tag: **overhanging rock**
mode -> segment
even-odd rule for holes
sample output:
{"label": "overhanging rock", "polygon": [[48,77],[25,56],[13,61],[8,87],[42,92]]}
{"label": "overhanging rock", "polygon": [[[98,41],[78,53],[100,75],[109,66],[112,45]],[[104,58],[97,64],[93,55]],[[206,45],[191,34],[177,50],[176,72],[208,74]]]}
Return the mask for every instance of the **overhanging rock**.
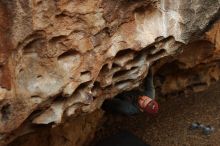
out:
{"label": "overhanging rock", "polygon": [[71,1],[63,0],[21,0],[0,0],[0,39],[1,43],[0,48],[0,105],[1,113],[0,124],[1,142],[3,144],[11,140],[10,133],[18,129],[30,130],[26,124],[40,124],[59,123],[67,117],[91,112],[100,107],[104,99],[112,97],[120,92],[131,89],[138,86],[142,80],[147,74],[150,64],[159,59],[165,56],[171,55],[180,50],[181,46],[196,38],[216,20],[219,14],[219,8],[220,2],[216,0],[209,1],[205,0],[194,1],[168,0],[157,1],[153,0],[75,0]]}

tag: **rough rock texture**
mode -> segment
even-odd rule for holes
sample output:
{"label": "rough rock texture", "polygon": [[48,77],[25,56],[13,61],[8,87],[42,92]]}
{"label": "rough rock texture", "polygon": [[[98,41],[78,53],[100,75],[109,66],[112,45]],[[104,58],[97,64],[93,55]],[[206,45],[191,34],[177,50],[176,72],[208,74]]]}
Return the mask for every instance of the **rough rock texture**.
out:
{"label": "rough rock texture", "polygon": [[[178,52],[183,44],[187,44],[191,40],[195,40],[215,22],[219,15],[220,1],[216,0],[209,1],[205,0],[189,1],[173,0],[162,0],[160,1],[146,0],[40,0],[0,0],[0,78],[0,123],[1,145],[10,141],[15,137],[29,132],[34,129],[37,124],[59,124],[69,117],[91,112],[100,107],[104,99],[112,97],[120,92],[131,89],[138,86],[143,78],[147,75],[149,65],[161,58]],[[216,42],[216,37],[212,35],[215,31],[214,30],[207,33],[207,38],[212,42]],[[162,87],[162,91],[168,92],[167,87]],[[187,65],[183,57],[180,61]],[[217,47],[220,43],[215,43]]]}
{"label": "rough rock texture", "polygon": [[211,84],[219,80],[220,76],[220,43],[219,45],[220,39],[220,21],[217,21],[211,28],[211,29],[206,32],[201,39],[194,41],[190,42],[190,43],[183,47],[183,52],[179,54],[172,57],[167,57],[155,63],[154,68],[156,71],[157,78],[156,82],[159,89],[161,89],[157,91],[161,91],[161,95],[166,95],[170,96],[170,94],[174,94],[174,95],[183,93],[186,94],[191,91],[195,92],[199,92],[205,90]]}
{"label": "rough rock texture", "polygon": [[[177,55],[172,57],[168,57],[156,62],[153,66],[156,74],[155,78],[155,82],[157,87],[157,98],[163,98],[165,94],[169,98],[178,96],[179,97],[183,97],[188,94],[190,98],[187,103],[193,104],[191,97],[193,92],[197,92],[205,89],[216,80],[218,80],[220,76],[220,68],[219,51],[218,43],[220,42],[219,37],[219,22],[217,22],[211,27],[212,28],[203,35],[202,40],[198,40],[190,43],[184,47],[183,52]],[[28,145],[36,146],[40,145],[51,146],[61,145],[70,146],[74,146],[87,145],[94,136],[95,128],[94,128],[97,124],[100,129],[100,127],[113,130],[111,126],[102,125],[103,120],[99,119],[103,117],[100,111],[96,111],[95,113],[89,114],[89,116],[81,118],[69,120],[63,124],[55,128],[56,130],[51,129],[40,130],[32,134],[26,135],[20,138],[13,142],[10,146],[30,146]],[[130,118],[125,119],[130,121],[130,126],[129,124],[122,125],[120,124],[114,125],[116,129],[124,127],[125,125],[130,127],[136,127],[131,125],[140,125],[135,116],[135,120]],[[149,129],[142,131],[143,127],[141,125],[139,137],[146,137],[147,142],[149,142],[149,135],[152,134],[148,131]],[[102,133],[99,131],[97,136],[101,138],[103,133],[112,133],[108,131],[102,131]],[[160,112],[160,116],[170,119],[169,117]],[[183,99],[177,98],[182,106],[187,106],[181,104]],[[69,127],[81,127],[77,128],[77,132]],[[157,140],[153,142],[157,143],[161,142],[164,146],[163,140],[159,141]],[[217,94],[218,91],[218,84],[214,90]],[[170,110],[173,110],[169,102],[168,104],[167,104]],[[150,123],[146,123],[146,117],[142,122],[147,125]],[[179,105],[175,103],[171,104],[175,106],[179,107]],[[161,123],[158,118],[156,123]],[[116,119],[112,118],[113,121],[119,121]],[[212,119],[206,117],[207,121]],[[194,114],[198,114],[196,110],[196,112],[193,111]],[[69,125],[67,129],[64,125]],[[169,141],[173,139],[165,138]],[[193,143],[200,140],[196,139]],[[199,93],[194,95],[196,96],[201,94]],[[197,100],[200,100],[200,97],[197,97]],[[111,123],[110,121],[106,121],[106,123]],[[178,113],[178,117],[182,114]],[[195,117],[191,117],[193,121]],[[170,130],[169,132],[171,133],[174,131]],[[76,143],[77,139],[80,143]],[[169,114],[173,112],[168,111]],[[162,125],[166,125],[167,128],[167,123]],[[207,96],[207,92],[206,94],[203,96]],[[196,105],[193,107],[199,107]],[[200,105],[201,108],[204,105]],[[178,111],[184,111],[182,109]],[[209,112],[206,109],[205,112]],[[210,116],[207,113],[206,116]],[[120,125],[122,127],[116,127]],[[137,131],[135,128],[135,134]],[[176,130],[175,133],[179,133]],[[157,136],[153,137],[156,139]]]}
{"label": "rough rock texture", "polygon": [[62,124],[54,128],[50,128],[49,126],[42,127],[38,129],[32,133],[25,135],[19,138],[8,145],[9,146],[82,146],[89,145],[92,140],[94,137],[97,127],[102,124],[104,120],[102,120],[103,116],[103,112],[101,110],[97,110],[87,115],[84,115],[76,119],[73,118],[69,119]]}

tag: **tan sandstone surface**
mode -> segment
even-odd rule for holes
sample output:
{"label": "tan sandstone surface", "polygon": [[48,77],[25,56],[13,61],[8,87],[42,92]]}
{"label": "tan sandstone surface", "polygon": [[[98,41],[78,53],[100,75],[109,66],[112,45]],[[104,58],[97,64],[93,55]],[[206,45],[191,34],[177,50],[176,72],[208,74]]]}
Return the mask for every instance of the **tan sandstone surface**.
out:
{"label": "tan sandstone surface", "polygon": [[[53,127],[66,121],[71,117],[78,120],[80,115],[92,112],[99,107],[106,98],[111,98],[120,92],[132,89],[138,86],[147,74],[150,65],[154,66],[155,73],[158,77],[157,85],[163,95],[183,90],[187,87],[194,91],[198,91],[219,78],[219,21],[218,23],[220,2],[216,0],[209,1],[205,0],[192,1],[170,0],[83,0],[0,0],[0,107],[0,144],[4,145],[16,137],[48,125]],[[187,80],[186,71],[191,78]],[[173,70],[169,70],[169,62]],[[75,134],[81,130],[75,130]],[[167,59],[170,55],[174,56]]]}
{"label": "tan sandstone surface", "polygon": [[[134,117],[122,117],[118,115],[108,115],[103,117],[102,111],[97,111],[86,117],[71,120],[53,129],[44,128],[46,129],[24,136],[13,142],[10,146],[30,146],[28,145],[36,146],[41,144],[46,146],[63,145],[69,146],[85,144],[89,145],[94,137],[93,144],[107,135],[115,134],[114,133],[121,129],[126,129],[131,131],[144,140],[144,141],[153,145],[193,145],[197,146],[204,145],[216,145],[218,142],[219,133],[218,126],[218,113],[216,113],[219,108],[219,103],[218,96],[220,92],[219,84],[214,84],[219,78],[220,74],[218,64],[219,66],[218,55],[218,49],[215,44],[219,41],[212,42],[212,46],[210,40],[200,40],[186,46],[182,53],[174,57],[167,57],[155,64],[154,68],[156,71],[155,81],[157,88],[157,97],[160,102],[161,109],[158,116],[152,119],[143,115],[141,115]],[[208,124],[212,124],[216,130],[213,135],[207,137],[203,135],[198,131],[188,131],[189,123],[199,121]],[[219,22],[218,22],[207,32],[203,38],[207,38],[207,34],[213,32],[214,34],[219,33],[219,29],[215,29]],[[186,65],[177,67],[183,59]],[[165,68],[166,67],[175,68],[168,72]],[[160,67],[163,62],[168,63],[164,67]],[[203,90],[207,89],[209,85],[213,86],[204,92]],[[164,74],[168,79],[161,79]],[[219,38],[213,36],[213,40],[218,40]],[[72,129],[69,127],[78,127],[76,132],[74,128]],[[197,73],[196,75],[192,73],[193,69]],[[179,73],[185,72],[184,76]],[[79,122],[80,123],[72,122],[75,120]],[[166,90],[161,90],[161,88],[166,88]],[[76,139],[80,139],[78,144]],[[174,62],[178,63],[178,65],[173,63]],[[164,86],[164,81],[167,86]],[[174,135],[171,138],[170,135]],[[173,78],[170,77],[172,74]],[[218,34],[214,36],[219,36]],[[96,133],[94,138],[95,131]]]}

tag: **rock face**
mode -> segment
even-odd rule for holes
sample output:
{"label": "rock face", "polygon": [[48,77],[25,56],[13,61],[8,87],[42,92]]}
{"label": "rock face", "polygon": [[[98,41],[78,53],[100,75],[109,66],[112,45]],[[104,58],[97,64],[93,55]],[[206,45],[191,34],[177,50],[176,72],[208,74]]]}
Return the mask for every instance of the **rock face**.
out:
{"label": "rock face", "polygon": [[[156,61],[166,56],[172,55],[181,50],[185,50],[184,44],[190,43],[191,46],[203,43],[203,42],[190,42],[200,38],[201,34],[208,30],[219,17],[219,10],[220,4],[219,0],[178,1],[166,0],[157,1],[153,0],[47,0],[0,0],[0,80],[0,123],[1,145],[3,145],[10,141],[15,137],[30,132],[37,124],[59,124],[69,117],[91,112],[100,107],[104,99],[112,97],[120,92],[137,87],[148,72],[149,66]],[[206,37],[209,42],[204,41],[208,51],[219,50],[219,26],[217,22],[214,29],[207,32]],[[183,57],[178,59],[181,65],[189,67],[193,63]],[[166,93],[174,87],[162,87],[162,91]],[[205,52],[201,52],[203,58],[197,58],[201,60],[209,55]],[[199,50],[193,47],[189,49],[195,51]],[[212,42],[216,45],[211,47]],[[196,62],[192,65],[197,65]]]}
{"label": "rock face", "polygon": [[95,133],[99,126],[101,124],[104,122],[103,117],[103,112],[100,110],[98,110],[94,112],[89,114],[78,117],[77,119],[71,118],[66,121],[62,124],[54,128],[51,128],[47,126],[45,127],[40,128],[33,133],[28,134],[21,137],[17,139],[8,145],[9,146],[79,146],[90,145],[90,143],[95,135]]}
{"label": "rock face", "polygon": [[161,95],[169,95],[174,93],[174,95],[183,93],[186,94],[189,92],[198,92],[203,90],[207,88],[211,84],[219,80],[220,76],[220,44],[219,46],[220,38],[220,21],[217,21],[210,30],[207,31],[199,40],[193,41],[183,47],[183,52],[177,55],[170,57],[163,58],[154,65],[154,69],[157,70],[157,78],[156,82],[159,89],[158,91],[161,91]]}

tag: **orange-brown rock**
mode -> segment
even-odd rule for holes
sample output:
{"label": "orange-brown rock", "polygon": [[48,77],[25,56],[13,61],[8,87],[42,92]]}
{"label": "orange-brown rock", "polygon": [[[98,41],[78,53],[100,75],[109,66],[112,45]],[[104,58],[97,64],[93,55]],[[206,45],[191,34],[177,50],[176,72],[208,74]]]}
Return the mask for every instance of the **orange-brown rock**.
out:
{"label": "orange-brown rock", "polygon": [[[179,48],[191,41],[197,39],[201,33],[205,31],[209,26],[211,22],[215,21],[219,13],[219,0],[208,1],[204,0],[193,1],[149,0],[46,0],[13,0],[9,1],[5,0],[0,0],[0,93],[0,122],[1,146],[15,137],[34,129],[32,125],[51,124],[58,124],[65,121],[68,117],[80,115],[84,113],[89,113],[100,107],[102,103],[106,98],[110,98],[119,93],[137,87],[148,72],[149,66],[161,58],[174,54],[180,50]],[[210,55],[202,51],[201,56],[197,59],[201,60]],[[183,56],[182,61],[182,65],[192,65],[188,60],[186,61]],[[171,89],[163,89],[165,93]],[[192,64],[198,64],[197,61]],[[212,49],[208,47],[208,51]],[[174,84],[172,88],[176,88]]]}
{"label": "orange-brown rock", "polygon": [[157,90],[162,92],[163,95],[166,94],[177,93],[181,93],[183,90],[186,94],[189,91],[198,92],[206,89],[210,84],[219,80],[220,76],[220,44],[219,46],[220,38],[220,33],[219,29],[220,25],[220,21],[217,21],[203,36],[200,40],[194,41],[183,47],[183,52],[173,57],[169,57],[160,61],[154,66],[157,71],[158,78],[157,80],[158,86],[162,90]]}
{"label": "orange-brown rock", "polygon": [[34,132],[33,131],[29,132],[31,134],[27,134],[19,138],[15,141],[8,145],[11,146],[62,146],[79,146],[90,145],[90,143],[94,137],[95,135],[96,129],[102,124],[104,120],[102,120],[103,116],[103,112],[101,110],[97,110],[87,115],[84,115],[80,117],[76,118],[71,118],[61,125],[57,126],[58,127],[51,128],[48,126],[42,127],[38,127],[39,129]]}

